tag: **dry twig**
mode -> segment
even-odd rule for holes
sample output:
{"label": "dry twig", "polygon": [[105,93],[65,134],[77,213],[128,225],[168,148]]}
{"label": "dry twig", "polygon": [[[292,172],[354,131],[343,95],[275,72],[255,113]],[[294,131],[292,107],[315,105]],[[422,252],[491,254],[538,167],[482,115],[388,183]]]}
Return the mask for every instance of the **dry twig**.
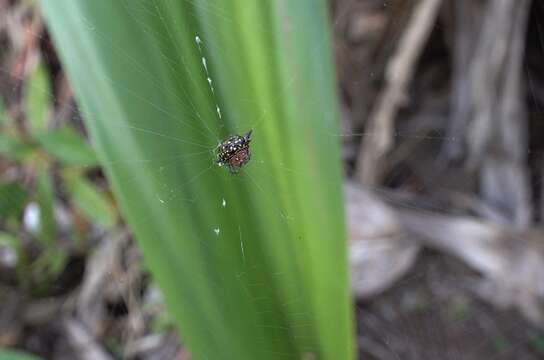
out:
{"label": "dry twig", "polygon": [[403,35],[396,53],[388,64],[386,72],[386,88],[379,98],[377,103],[371,113],[368,130],[373,136],[366,139],[361,146],[357,171],[358,179],[365,185],[374,186],[379,182],[380,174],[380,162],[390,149],[393,141],[393,120],[399,108],[404,101],[406,88],[413,76],[418,59],[435,22],[442,0],[422,0],[416,7],[412,18]]}

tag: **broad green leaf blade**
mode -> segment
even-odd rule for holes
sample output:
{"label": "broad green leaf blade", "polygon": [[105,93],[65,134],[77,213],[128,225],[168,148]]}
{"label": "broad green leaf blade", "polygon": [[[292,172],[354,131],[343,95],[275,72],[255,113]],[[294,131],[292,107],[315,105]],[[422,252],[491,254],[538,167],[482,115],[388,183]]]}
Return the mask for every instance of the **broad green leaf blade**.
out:
{"label": "broad green leaf blade", "polygon": [[91,183],[79,175],[70,174],[65,176],[64,177],[67,189],[70,195],[70,199],[74,202],[75,206],[85,214],[90,220],[99,225],[106,228],[112,227],[116,221],[116,214],[114,209],[110,202],[104,194]]}
{"label": "broad green leaf blade", "polygon": [[65,164],[75,166],[97,166],[98,162],[94,150],[85,142],[84,138],[69,127],[64,127],[59,129],[45,132],[35,135],[36,140],[46,151]]}
{"label": "broad green leaf blade", "polygon": [[[341,189],[341,173],[336,124],[336,109],[325,1],[318,0],[218,1],[126,0],[115,1],[43,0],[43,10],[84,113],[85,121],[125,218],[139,241],[147,263],[163,291],[169,309],[194,359],[350,359],[353,355],[352,323],[347,274],[346,246]],[[214,150],[228,135],[244,133],[252,129],[251,161],[235,175],[216,165]],[[199,36],[201,52],[194,40]]]}

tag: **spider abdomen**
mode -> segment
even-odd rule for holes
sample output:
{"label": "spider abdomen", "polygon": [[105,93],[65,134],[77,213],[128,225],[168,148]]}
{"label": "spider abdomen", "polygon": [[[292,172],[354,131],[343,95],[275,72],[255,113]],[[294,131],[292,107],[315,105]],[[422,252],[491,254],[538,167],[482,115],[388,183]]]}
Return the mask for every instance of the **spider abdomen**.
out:
{"label": "spider abdomen", "polygon": [[236,172],[250,160],[251,156],[250,147],[249,147],[251,140],[251,130],[248,133],[242,136],[236,135],[231,136],[226,140],[219,144],[217,152],[217,161],[219,165],[228,167],[231,172]]}

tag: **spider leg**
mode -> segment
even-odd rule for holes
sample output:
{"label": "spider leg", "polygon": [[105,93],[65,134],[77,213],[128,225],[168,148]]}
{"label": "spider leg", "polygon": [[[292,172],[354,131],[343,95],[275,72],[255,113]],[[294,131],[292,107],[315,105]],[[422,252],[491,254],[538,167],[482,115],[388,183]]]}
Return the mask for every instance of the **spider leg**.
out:
{"label": "spider leg", "polygon": [[249,142],[251,141],[251,135],[253,131],[254,130],[251,130],[248,132],[243,136],[246,141]]}

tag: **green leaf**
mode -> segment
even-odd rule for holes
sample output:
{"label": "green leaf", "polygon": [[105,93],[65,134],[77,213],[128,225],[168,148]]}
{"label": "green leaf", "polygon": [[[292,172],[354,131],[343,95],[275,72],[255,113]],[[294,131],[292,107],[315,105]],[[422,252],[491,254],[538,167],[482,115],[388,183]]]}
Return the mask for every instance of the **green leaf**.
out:
{"label": "green leaf", "polygon": [[42,166],[39,170],[36,186],[36,196],[39,207],[40,223],[40,228],[39,239],[45,247],[47,249],[55,246],[56,230],[56,225],[54,217],[54,187],[52,179],[47,166]]}
{"label": "green leaf", "polygon": [[18,243],[18,241],[16,237],[9,233],[8,233],[1,231],[0,232],[0,244],[12,247],[16,247],[16,246]]}
{"label": "green leaf", "polygon": [[3,349],[0,349],[0,360],[39,360],[40,358],[28,353],[20,351]]}
{"label": "green leaf", "polygon": [[51,247],[41,253],[37,259],[33,262],[32,267],[36,274],[37,285],[36,292],[38,294],[42,293],[43,294],[47,292],[54,283],[54,281],[64,269],[68,260],[68,253],[62,249]]}
{"label": "green leaf", "polygon": [[9,183],[7,184],[0,184],[0,219],[5,219],[12,216],[18,216],[22,210],[24,205],[28,198],[28,195],[25,189],[20,185],[16,183]]}
{"label": "green leaf", "polygon": [[49,106],[51,101],[50,94],[51,89],[47,73],[44,68],[40,63],[34,70],[27,81],[25,89],[25,102],[27,114],[30,124],[31,132],[36,133],[45,130]]}
{"label": "green leaf", "polygon": [[106,228],[112,227],[116,222],[116,213],[111,203],[104,193],[102,192],[91,183],[81,176],[71,175],[64,177],[71,200],[79,210],[81,210],[92,222],[100,225]]}
{"label": "green leaf", "polygon": [[26,144],[22,142],[18,139],[9,135],[0,133],[0,154],[5,156],[10,159],[19,161],[23,161],[28,155],[32,153],[33,149],[31,145]]}
{"label": "green leaf", "polygon": [[8,261],[10,267],[14,265],[20,269],[20,260],[25,257],[21,252],[21,244],[19,239],[11,234],[6,232],[0,231],[0,249],[4,248],[5,250],[8,249],[12,252],[7,252],[6,255],[13,255],[13,258],[10,257],[3,259]]}
{"label": "green leaf", "polygon": [[533,349],[540,354],[544,354],[544,335],[539,335],[532,337],[530,340],[530,344]]}
{"label": "green leaf", "polygon": [[36,134],[35,138],[46,151],[65,164],[73,166],[97,166],[98,162],[94,150],[85,142],[84,138],[69,127],[65,127],[63,128],[38,134]]}
{"label": "green leaf", "polygon": [[[266,0],[260,1],[214,0],[179,1],[165,0],[42,0],[44,14],[84,114],[84,120],[100,158],[123,213],[141,247],[147,264],[164,293],[165,302],[194,359],[352,359],[354,354],[352,309],[349,290],[338,137],[333,72],[325,0]],[[235,175],[217,166],[213,154],[218,142],[233,134],[242,134],[252,129],[251,161]],[[214,90],[212,94],[203,65],[203,54]],[[202,55],[195,43],[195,35],[201,36]],[[222,108],[220,119],[216,110],[216,102]]]}
{"label": "green leaf", "polygon": [[9,121],[9,117],[7,113],[6,112],[4,101],[1,97],[0,100],[0,126],[4,125]]}
{"label": "green leaf", "polygon": [[20,245],[18,238],[9,233],[1,231],[0,232],[0,245],[8,246],[11,248],[18,250]]}

